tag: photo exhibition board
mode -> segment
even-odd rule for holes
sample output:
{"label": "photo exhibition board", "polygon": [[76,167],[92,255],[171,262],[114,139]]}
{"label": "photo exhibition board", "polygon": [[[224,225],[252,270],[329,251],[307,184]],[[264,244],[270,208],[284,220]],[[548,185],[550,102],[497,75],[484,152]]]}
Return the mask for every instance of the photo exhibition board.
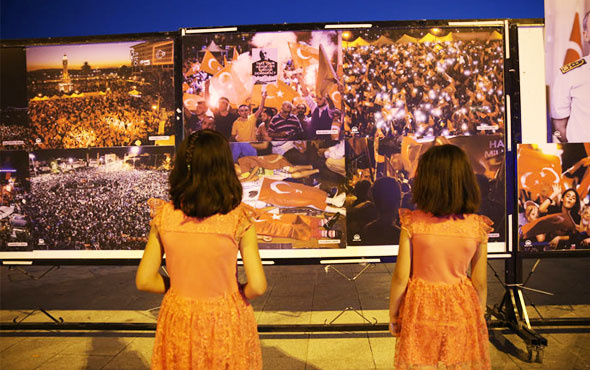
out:
{"label": "photo exhibition board", "polygon": [[[244,200],[259,212],[257,229],[263,257],[340,256],[370,257],[396,254],[400,228],[397,211],[400,207],[411,208],[411,187],[418,156],[433,144],[453,143],[468,151],[482,191],[482,212],[492,219],[495,225],[489,240],[489,253],[506,253],[505,139],[504,76],[504,25],[502,21],[494,27],[444,27],[313,30],[270,32],[209,32],[205,30],[185,30],[182,40],[183,62],[183,118],[185,135],[203,128],[215,128],[229,138],[244,187]],[[338,197],[345,194],[345,203],[341,206]]]}
{"label": "photo exhibition board", "polygon": [[[88,50],[83,59],[76,59],[75,43],[26,46],[27,111],[24,120],[2,125],[2,187],[10,189],[10,200],[2,203],[3,234],[2,259],[140,259],[149,227],[148,198],[167,198],[167,174],[173,161],[175,139],[204,128],[214,128],[229,138],[237,172],[244,188],[244,201],[254,208],[262,259],[361,258],[396,256],[399,233],[398,208],[411,208],[411,188],[418,156],[434,144],[453,143],[468,151],[482,192],[482,213],[494,220],[494,229],[489,236],[488,251],[499,256],[507,254],[505,154],[506,147],[504,90],[505,22],[446,24],[438,22],[436,27],[395,27],[323,29],[319,24],[304,30],[265,32],[208,32],[204,30],[181,30],[176,87],[174,83],[174,40],[119,40],[109,43],[84,43],[83,47],[110,45],[112,49],[126,49],[126,56],[112,56],[110,65]],[[175,130],[174,110],[177,105],[182,117],[182,130]],[[175,88],[181,92],[182,100],[174,103]],[[47,62],[37,55],[49,55]]]}
{"label": "photo exhibition board", "polygon": [[590,0],[575,0],[564,2],[556,0],[544,0],[545,14],[545,79],[548,95],[547,115],[546,124],[548,134],[546,142],[561,143],[590,142],[590,131],[588,124],[590,117],[590,68]]}
{"label": "photo exhibition board", "polygon": [[550,143],[548,144],[519,144],[517,152],[518,214],[519,251],[524,254],[541,252],[549,255],[556,252],[566,252],[574,254],[578,251],[590,250],[590,143]]}
{"label": "photo exhibition board", "polygon": [[115,38],[103,41],[77,39],[26,44],[19,48],[9,48],[22,51],[22,58],[3,59],[3,65],[23,75],[25,103],[18,106],[2,106],[0,161],[0,185],[2,190],[0,254],[8,259],[23,252],[33,258],[67,259],[88,258],[117,258],[120,253],[131,252],[131,258],[140,258],[149,232],[150,213],[147,201],[151,197],[166,198],[168,176],[175,150],[174,37],[161,35],[156,38]]}

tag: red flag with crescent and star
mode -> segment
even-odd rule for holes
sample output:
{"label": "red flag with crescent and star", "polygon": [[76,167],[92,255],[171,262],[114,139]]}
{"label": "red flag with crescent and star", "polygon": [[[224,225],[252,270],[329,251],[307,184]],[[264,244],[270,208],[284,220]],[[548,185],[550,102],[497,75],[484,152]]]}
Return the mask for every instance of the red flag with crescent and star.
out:
{"label": "red flag with crescent and star", "polygon": [[325,210],[327,195],[323,190],[297,183],[275,180],[264,178],[262,184],[258,200],[270,204],[281,207],[312,207],[321,210]]}
{"label": "red flag with crescent and star", "polygon": [[313,64],[317,64],[319,60],[319,50],[313,47],[306,45],[298,43],[293,43],[289,42],[288,44],[291,52],[293,62],[297,68],[306,68]]}
{"label": "red flag with crescent and star", "polygon": [[517,161],[518,163],[518,186],[520,190],[524,190],[531,193],[531,199],[534,200],[539,197],[546,198],[552,193],[552,184],[558,184],[564,189],[561,176],[562,172],[561,160],[557,155],[547,154],[535,149],[530,144],[523,144],[518,147]]}
{"label": "red flag with crescent and star", "polygon": [[333,68],[329,58],[322,45],[320,43],[319,52],[319,65],[317,74],[316,85],[316,94],[322,96],[329,93],[334,90],[335,85],[337,89],[339,81],[336,73]]}
{"label": "red flag with crescent and star", "polygon": [[[278,80],[276,84],[273,83],[266,85],[266,90],[267,96],[265,102],[265,107],[272,107],[280,109],[282,104],[286,101],[291,102],[300,95],[294,89],[282,81]],[[252,91],[252,98],[251,103],[255,106],[259,106],[261,101],[262,85],[254,85]]]}
{"label": "red flag with crescent and star", "polygon": [[231,104],[235,105],[244,104],[249,97],[249,94],[243,82],[230,64],[219,71],[210,80],[210,89],[214,89],[218,96],[223,96],[228,98]]}
{"label": "red flag with crescent and star", "polygon": [[222,66],[213,55],[212,53],[207,50],[203,59],[201,63],[201,70],[212,75],[214,75],[218,72],[223,68]]}
{"label": "red flag with crescent and star", "polygon": [[579,15],[576,11],[574,18],[571,32],[569,40],[568,46],[564,60],[563,65],[566,65],[579,59],[583,56],[580,54],[582,50],[582,40],[580,22]]}

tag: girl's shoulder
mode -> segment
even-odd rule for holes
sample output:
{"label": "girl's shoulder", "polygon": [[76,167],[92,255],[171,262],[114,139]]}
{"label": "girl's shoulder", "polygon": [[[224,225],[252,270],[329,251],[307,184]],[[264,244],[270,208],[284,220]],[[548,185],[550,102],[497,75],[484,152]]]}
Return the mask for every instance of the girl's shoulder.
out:
{"label": "girl's shoulder", "polygon": [[487,241],[487,234],[492,231],[493,221],[486,216],[475,214],[454,215],[441,217],[419,210],[400,209],[399,213],[401,225],[410,235],[421,234],[429,234],[452,235],[476,238],[480,241]]}
{"label": "girl's shoulder", "polygon": [[251,207],[245,204],[241,203],[235,208],[226,214],[216,214],[202,219],[186,216],[181,209],[175,209],[173,202],[153,198],[148,200],[152,220],[151,224],[156,226],[161,231],[196,232],[222,234],[234,237],[239,234],[238,229],[242,228],[246,229],[248,225],[252,223],[254,211]]}

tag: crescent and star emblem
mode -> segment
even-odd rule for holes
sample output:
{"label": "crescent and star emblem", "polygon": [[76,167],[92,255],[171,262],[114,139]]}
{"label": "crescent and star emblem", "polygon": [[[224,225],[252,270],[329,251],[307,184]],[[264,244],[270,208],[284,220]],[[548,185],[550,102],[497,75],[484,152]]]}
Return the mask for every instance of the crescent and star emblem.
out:
{"label": "crescent and star emblem", "polygon": [[271,184],[270,185],[271,190],[279,194],[287,194],[292,193],[289,191],[281,191],[278,187],[278,185],[283,184],[289,187],[291,186],[286,182],[282,181],[277,181],[279,182],[274,182]]}
{"label": "crescent and star emblem", "polygon": [[296,52],[297,56],[302,59],[306,60],[311,58],[311,56],[305,56],[301,53],[301,49],[299,47]]}
{"label": "crescent and star emblem", "polygon": [[340,99],[335,96],[339,96],[341,95],[339,91],[334,91],[333,93],[332,91],[331,97],[333,101]]}
{"label": "crescent and star emblem", "polygon": [[[283,184],[288,186],[289,188],[290,186],[290,184],[286,182],[282,181],[276,181],[278,182],[273,182],[270,186],[271,190],[279,194],[289,194],[292,192],[290,191],[281,191],[278,187],[278,185]],[[300,191],[302,190],[296,189],[295,190],[296,195],[297,193],[301,194],[304,192]]]}
{"label": "crescent and star emblem", "polygon": [[212,62],[216,61],[214,60],[216,59],[213,58],[209,59],[208,63],[207,63],[209,68],[211,68],[213,70],[219,70],[219,68],[214,68],[216,67],[212,66]]}

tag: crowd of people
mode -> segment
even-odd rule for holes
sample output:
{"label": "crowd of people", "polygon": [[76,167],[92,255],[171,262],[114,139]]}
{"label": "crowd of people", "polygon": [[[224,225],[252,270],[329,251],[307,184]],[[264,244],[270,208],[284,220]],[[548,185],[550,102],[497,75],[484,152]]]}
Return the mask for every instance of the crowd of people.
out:
{"label": "crowd of people", "polygon": [[[519,226],[520,243],[522,250],[530,252],[540,251],[590,249],[590,197],[588,184],[590,167],[590,158],[582,144],[570,144],[562,147],[563,151],[558,159],[550,155],[543,158],[536,156],[530,156],[528,146],[522,146],[519,150]],[[542,161],[547,158],[553,158],[554,162],[561,163],[562,167],[561,171],[547,162]],[[538,172],[534,168],[526,167],[532,165],[543,169]]]}
{"label": "crowd of people", "polygon": [[185,135],[203,129],[211,129],[219,131],[230,141],[241,141],[245,142],[264,141],[314,140],[318,139],[337,140],[343,137],[341,111],[335,108],[329,99],[325,97],[319,97],[313,98],[307,94],[305,103],[301,102],[294,104],[288,101],[283,102],[279,110],[273,107],[257,107],[253,109],[248,105],[240,105],[237,110],[231,107],[228,100],[223,97],[219,99],[217,108],[210,109],[206,100],[201,97],[193,112],[185,107],[184,114],[184,121]]}
{"label": "crowd of people", "polygon": [[418,138],[428,136],[473,135],[503,132],[504,127],[503,60],[502,42],[498,41],[478,41],[474,40],[439,43],[412,43],[377,46],[373,45],[345,48],[344,75],[344,99],[346,114],[346,127],[353,135],[372,136],[381,133],[386,136],[391,135],[396,137],[410,135]]}
{"label": "crowd of people", "polygon": [[577,190],[573,188],[562,189],[560,185],[554,184],[552,193],[546,197],[540,197],[534,200],[530,199],[526,192],[522,191],[519,198],[519,232],[521,239],[521,246],[524,251],[532,252],[537,251],[590,249],[590,204],[582,200]]}
{"label": "crowd of people", "polygon": [[[413,163],[407,153],[402,156],[402,146],[394,140],[394,144],[388,143],[387,151],[379,154],[379,141],[368,138],[351,138],[346,140],[346,168],[348,185],[353,195],[349,200],[348,215],[348,228],[349,242],[355,244],[379,243],[379,239],[386,245],[385,239],[380,239],[371,232],[363,231],[367,225],[380,217],[378,205],[388,204],[391,195],[398,194],[401,202],[396,207],[412,209],[415,207],[412,193],[417,162]],[[433,142],[415,142],[414,146],[408,147],[407,152],[416,154],[416,160],[419,154],[431,146],[452,143],[461,145],[471,158],[481,196],[479,212],[493,220],[493,231],[495,240],[503,240],[505,233],[504,196],[505,178],[501,164],[495,163],[504,156],[499,153],[498,158],[486,158],[484,152],[492,136],[470,137],[468,143],[459,141],[460,138],[440,138]],[[382,178],[394,180],[396,185],[384,181],[377,189],[373,188],[375,183]],[[387,207],[381,212],[393,218],[395,227],[399,229],[399,219],[385,212],[392,207]]]}
{"label": "crowd of people", "polygon": [[39,146],[43,148],[68,148],[124,146],[133,145],[138,139],[143,144],[152,143],[147,139],[152,135],[156,135],[163,120],[164,132],[173,133],[172,112],[154,109],[148,100],[137,97],[121,92],[114,92],[101,96],[56,99],[40,101],[31,101],[29,107],[29,114],[32,134],[35,139],[40,139]]}
{"label": "crowd of people", "polygon": [[42,174],[31,178],[31,191],[27,214],[31,218],[33,240],[42,239],[44,243],[35,249],[66,249],[70,250],[81,249],[99,250],[106,249],[143,249],[149,230],[150,216],[147,201],[151,197],[167,199],[168,172],[157,170],[134,170],[108,171],[100,167],[84,167],[68,173],[56,174],[52,173]]}
{"label": "crowd of people", "polygon": [[30,147],[33,141],[32,138],[31,131],[28,125],[27,110],[25,109],[0,109],[0,150],[17,150],[26,149]]}

